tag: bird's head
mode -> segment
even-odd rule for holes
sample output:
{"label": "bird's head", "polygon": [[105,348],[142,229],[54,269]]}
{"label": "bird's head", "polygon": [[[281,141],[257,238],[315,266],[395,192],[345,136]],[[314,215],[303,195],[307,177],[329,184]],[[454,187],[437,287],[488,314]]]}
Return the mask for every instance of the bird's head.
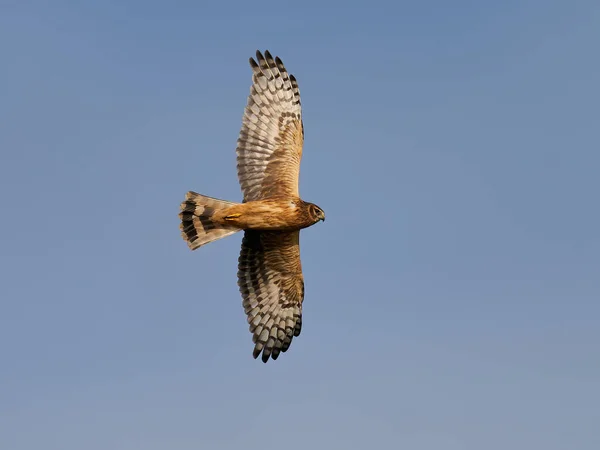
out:
{"label": "bird's head", "polygon": [[308,205],[308,209],[310,216],[314,222],[315,224],[319,221],[325,221],[325,214],[323,210],[315,204],[309,203]]}

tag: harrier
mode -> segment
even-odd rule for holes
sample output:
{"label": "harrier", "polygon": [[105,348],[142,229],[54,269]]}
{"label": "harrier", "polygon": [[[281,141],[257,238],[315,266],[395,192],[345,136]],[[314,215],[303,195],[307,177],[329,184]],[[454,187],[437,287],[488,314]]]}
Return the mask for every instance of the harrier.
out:
{"label": "harrier", "polygon": [[314,204],[303,201],[299,195],[298,182],[304,137],[300,96],[297,82],[293,75],[289,75],[281,60],[266,51],[264,55],[256,51],[257,60],[250,58],[249,62],[253,72],[252,85],[244,113],[236,150],[238,179],[243,193],[243,203],[234,203],[209,197],[190,191],[181,205],[180,216],[182,236],[191,250],[243,230],[244,234],[238,264],[238,283],[254,344],[253,358],[257,358],[262,353],[262,361],[276,360],[282,352],[287,351],[294,337],[300,335],[302,323],[302,304],[304,297],[304,280],[302,272],[299,247],[299,231],[326,219],[323,210]]}

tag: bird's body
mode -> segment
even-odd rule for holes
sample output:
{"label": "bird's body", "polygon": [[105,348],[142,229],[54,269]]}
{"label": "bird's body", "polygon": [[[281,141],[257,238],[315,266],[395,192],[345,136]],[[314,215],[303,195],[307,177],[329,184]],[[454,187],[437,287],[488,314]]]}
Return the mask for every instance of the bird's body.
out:
{"label": "bird's body", "polygon": [[245,232],[238,264],[238,283],[255,345],[253,354],[255,358],[262,353],[262,360],[275,359],[288,349],[293,337],[300,335],[302,320],[302,304],[304,297],[304,284],[299,251],[299,231],[325,219],[323,211],[318,206],[301,200],[298,191],[298,180],[304,137],[298,86],[294,77],[288,74],[280,59],[273,58],[268,51],[263,55],[257,51],[258,64],[254,59],[249,59],[253,72],[253,83],[244,116],[237,147],[237,160],[238,178],[245,198],[242,203],[228,202],[189,191],[182,205],[180,214],[182,235],[192,250],[240,231]]}
{"label": "bird's body", "polygon": [[294,231],[309,227],[319,220],[311,211],[311,204],[305,202],[298,198],[285,198],[281,199],[269,199],[253,201],[232,206],[219,214],[219,219],[243,229],[248,229],[266,231]]}

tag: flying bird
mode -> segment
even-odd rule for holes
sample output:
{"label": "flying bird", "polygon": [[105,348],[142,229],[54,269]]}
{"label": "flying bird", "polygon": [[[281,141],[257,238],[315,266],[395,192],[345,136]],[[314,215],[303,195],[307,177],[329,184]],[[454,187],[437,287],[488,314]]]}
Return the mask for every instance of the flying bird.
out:
{"label": "flying bird", "polygon": [[282,352],[287,351],[294,337],[300,335],[302,324],[302,305],[304,298],[304,279],[300,260],[299,231],[326,219],[322,208],[300,199],[298,183],[300,165],[303,149],[304,135],[299,88],[295,77],[288,73],[280,57],[273,58],[270,53],[257,51],[255,59],[249,60],[253,73],[251,87],[244,113],[236,150],[238,178],[243,195],[242,204],[209,197],[189,191],[180,207],[180,228],[184,239],[192,250],[243,230],[244,234],[238,264],[238,284],[254,345],[253,356],[255,360],[262,353],[261,361],[276,360]]}

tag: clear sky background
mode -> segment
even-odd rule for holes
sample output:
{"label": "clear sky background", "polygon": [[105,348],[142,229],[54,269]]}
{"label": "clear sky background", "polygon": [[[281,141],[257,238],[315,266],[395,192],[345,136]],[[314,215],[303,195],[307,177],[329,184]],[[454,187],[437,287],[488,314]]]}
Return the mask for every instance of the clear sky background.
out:
{"label": "clear sky background", "polygon": [[[0,446],[3,450],[258,449],[404,449],[417,450],[600,449],[600,86],[600,4],[596,1],[510,0],[503,1],[229,2],[103,0],[94,2],[5,0],[0,2],[0,241]],[[179,235],[177,211],[187,189],[230,200],[242,200],[235,171],[235,146],[251,81],[248,59],[258,49],[271,49],[300,81],[306,136],[300,184],[302,197],[325,208],[327,219],[301,235],[306,290],[303,333],[277,361],[264,364],[251,358],[252,344],[236,283],[240,233],[191,253]]]}

